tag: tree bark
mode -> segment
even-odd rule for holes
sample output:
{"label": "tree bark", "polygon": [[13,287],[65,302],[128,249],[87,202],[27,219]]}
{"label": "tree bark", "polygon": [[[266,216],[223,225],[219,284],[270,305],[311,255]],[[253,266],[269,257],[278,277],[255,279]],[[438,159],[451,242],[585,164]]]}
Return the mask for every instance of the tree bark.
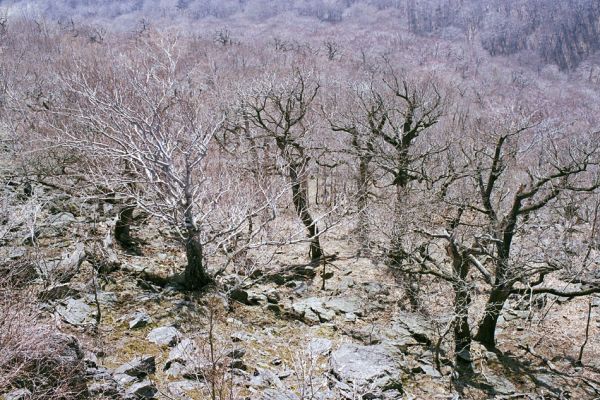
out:
{"label": "tree bark", "polygon": [[209,284],[211,280],[204,267],[203,260],[203,247],[200,238],[200,233],[194,230],[189,232],[186,241],[186,252],[187,262],[185,270],[185,276],[184,286],[189,290],[197,290],[201,289]]}
{"label": "tree bark", "polygon": [[319,231],[315,221],[314,220],[308,210],[308,199],[307,192],[303,186],[298,174],[296,165],[289,165],[289,175],[292,187],[293,203],[298,216],[301,219],[307,230],[310,241],[310,252],[309,254],[313,262],[319,261],[323,255],[323,254],[320,242]]}
{"label": "tree bark", "polygon": [[130,234],[131,225],[133,221],[133,213],[136,207],[127,205],[119,212],[117,221],[116,222],[114,230],[114,235],[117,242],[124,248],[129,250],[135,247],[135,243],[133,239]]}
{"label": "tree bark", "polygon": [[479,325],[475,340],[481,343],[488,348],[493,350],[495,347],[495,333],[497,322],[504,305],[510,294],[510,288],[504,285],[500,285],[493,288],[485,308],[485,313],[483,318]]}
{"label": "tree bark", "polygon": [[453,284],[455,297],[454,304],[454,310],[456,317],[454,328],[455,350],[455,357],[457,369],[460,374],[468,374],[473,372],[470,353],[471,345],[471,333],[468,318],[468,312],[471,301],[466,279],[470,267],[461,255],[458,259],[453,259],[453,264],[454,274],[457,279]]}
{"label": "tree bark", "polygon": [[369,252],[369,223],[367,215],[368,197],[369,174],[368,169],[368,162],[365,157],[360,157],[359,164],[358,189],[358,197],[357,201],[358,209],[358,218],[357,227],[358,239],[360,243],[360,254]]}

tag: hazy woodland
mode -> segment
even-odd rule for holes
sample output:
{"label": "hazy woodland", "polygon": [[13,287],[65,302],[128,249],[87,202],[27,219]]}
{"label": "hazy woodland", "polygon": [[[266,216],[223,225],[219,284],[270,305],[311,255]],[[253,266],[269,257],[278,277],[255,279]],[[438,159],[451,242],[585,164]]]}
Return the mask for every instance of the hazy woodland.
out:
{"label": "hazy woodland", "polygon": [[597,1],[504,0],[176,1],[0,1],[0,399],[7,399],[486,399],[592,399],[600,397],[600,5]]}

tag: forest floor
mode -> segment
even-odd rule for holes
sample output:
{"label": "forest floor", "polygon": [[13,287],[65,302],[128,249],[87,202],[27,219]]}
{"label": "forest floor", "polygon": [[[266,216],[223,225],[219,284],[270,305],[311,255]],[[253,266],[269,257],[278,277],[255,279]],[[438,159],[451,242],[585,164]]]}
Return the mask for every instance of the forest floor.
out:
{"label": "forest floor", "polygon": [[[21,196],[22,186],[7,187],[7,209],[12,210],[12,226],[6,230],[0,256],[7,266],[26,259],[35,264],[37,277],[26,286],[28,294],[26,310],[35,310],[35,324],[49,326],[54,331],[77,337],[86,368],[87,398],[233,399],[357,399],[514,398],[537,399],[598,398],[600,394],[600,298],[567,300],[549,297],[544,304],[511,301],[498,326],[498,352],[492,352],[474,343],[472,352],[475,374],[470,378],[457,378],[451,358],[450,301],[448,289],[424,280],[420,286],[420,309],[411,309],[401,278],[377,259],[357,255],[357,245],[351,234],[330,231],[324,237],[323,247],[337,257],[325,266],[327,279],[323,290],[322,267],[308,264],[304,243],[275,252],[266,267],[247,276],[232,267],[218,280],[219,284],[203,293],[189,294],[178,289],[175,276],[183,270],[185,256],[175,239],[150,219],[139,220],[132,234],[141,240],[141,255],[130,255],[109,240],[115,212],[108,205],[102,215],[94,204],[58,191],[35,187],[33,199]],[[576,362],[585,337],[588,301],[592,302],[591,323],[581,365]],[[5,399],[13,399],[17,386],[5,387]],[[27,221],[35,214],[35,240],[29,240],[33,228]],[[209,266],[224,262],[221,256],[209,259]]]}

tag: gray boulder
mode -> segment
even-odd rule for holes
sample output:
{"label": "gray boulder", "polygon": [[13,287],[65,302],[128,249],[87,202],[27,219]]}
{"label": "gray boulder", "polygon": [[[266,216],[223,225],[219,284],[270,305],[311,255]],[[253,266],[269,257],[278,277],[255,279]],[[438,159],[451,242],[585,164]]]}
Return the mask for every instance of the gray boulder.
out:
{"label": "gray boulder", "polygon": [[306,352],[312,356],[326,355],[330,353],[332,348],[332,341],[328,339],[324,338],[315,338],[309,342],[307,347]]}
{"label": "gray boulder", "polygon": [[163,346],[174,346],[179,341],[181,337],[181,333],[177,329],[173,327],[160,327],[152,330],[147,336],[147,340],[158,345]]}
{"label": "gray boulder", "polygon": [[138,378],[142,378],[156,371],[156,361],[154,356],[148,355],[143,355],[143,356],[135,358],[119,367],[115,370],[115,374],[124,374]]}
{"label": "gray boulder", "polygon": [[126,393],[130,398],[137,399],[155,399],[158,392],[156,387],[150,380],[146,379],[144,381],[132,384],[128,389],[127,387]]}
{"label": "gray boulder", "polygon": [[77,326],[83,325],[91,323],[94,312],[93,308],[81,300],[69,298],[63,304],[56,306],[56,312],[69,324]]}
{"label": "gray boulder", "polygon": [[382,345],[377,345],[367,346],[347,343],[342,345],[332,353],[330,363],[333,374],[341,381],[347,383],[351,386],[367,387],[372,385],[383,390],[397,388],[401,379],[401,374],[400,369],[396,361],[399,355],[389,348]]}
{"label": "gray boulder", "polygon": [[303,299],[291,305],[291,310],[293,315],[307,323],[315,323],[331,321],[335,317],[335,313],[333,310],[326,308],[322,299],[314,297]]}
{"label": "gray boulder", "polygon": [[129,322],[129,329],[135,329],[140,328],[145,326],[151,322],[151,317],[145,312],[141,311],[134,314],[132,318]]}
{"label": "gray boulder", "polygon": [[68,297],[72,297],[77,295],[79,292],[66,283],[62,283],[51,286],[43,290],[38,294],[38,298],[42,301],[48,301],[64,299]]}
{"label": "gray boulder", "polygon": [[5,400],[25,400],[30,399],[32,394],[28,389],[23,388],[21,389],[17,389],[7,393],[3,395],[2,399]]}

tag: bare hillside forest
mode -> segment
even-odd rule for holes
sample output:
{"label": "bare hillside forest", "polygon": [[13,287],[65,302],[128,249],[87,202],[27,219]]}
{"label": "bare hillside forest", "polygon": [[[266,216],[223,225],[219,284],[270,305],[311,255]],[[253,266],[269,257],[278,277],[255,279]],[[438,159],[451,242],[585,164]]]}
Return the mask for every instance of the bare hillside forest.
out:
{"label": "bare hillside forest", "polygon": [[595,0],[0,0],[0,400],[140,399],[281,400],[405,399],[600,399],[600,2]]}

